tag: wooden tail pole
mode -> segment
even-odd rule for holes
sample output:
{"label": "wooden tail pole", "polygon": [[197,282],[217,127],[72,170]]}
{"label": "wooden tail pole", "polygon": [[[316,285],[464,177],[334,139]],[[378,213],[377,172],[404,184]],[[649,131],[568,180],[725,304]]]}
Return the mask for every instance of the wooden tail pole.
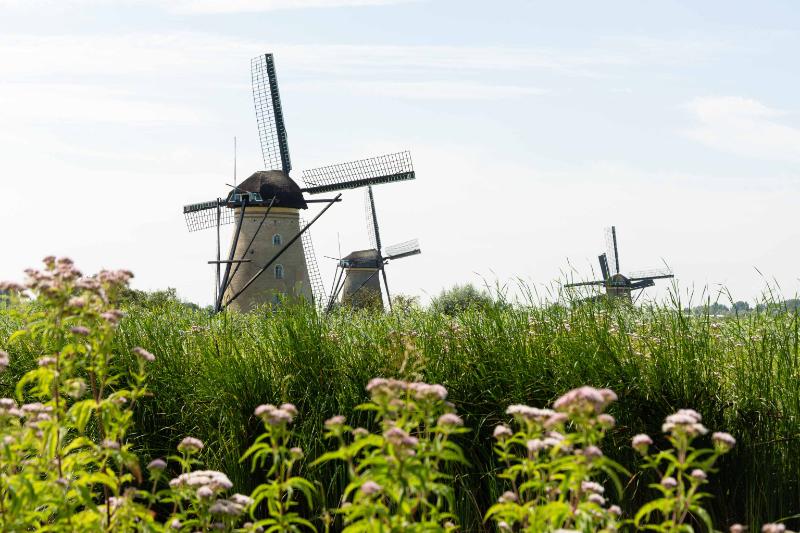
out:
{"label": "wooden tail pole", "polygon": [[[229,261],[233,261],[236,248],[242,225],[244,220],[247,200],[243,197],[240,216],[237,224],[234,238],[231,244],[231,248],[229,256]],[[222,282],[220,285],[218,296],[215,306],[215,312],[221,311],[222,307],[222,301],[225,291],[227,288],[231,264],[230,262],[226,264],[225,271]]]}

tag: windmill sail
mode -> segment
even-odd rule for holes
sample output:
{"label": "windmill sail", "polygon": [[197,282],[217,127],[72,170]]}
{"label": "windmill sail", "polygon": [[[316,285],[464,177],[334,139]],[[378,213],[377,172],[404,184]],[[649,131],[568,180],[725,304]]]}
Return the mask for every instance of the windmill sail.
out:
{"label": "windmill sail", "polygon": [[605,233],[607,253],[606,253],[608,265],[611,277],[612,276],[620,273],[618,252],[615,227],[611,226],[610,228],[606,228]]}
{"label": "windmill sail", "polygon": [[365,193],[365,200],[367,228],[371,248],[380,251],[381,249],[381,243],[377,218],[372,187],[369,185]]}
{"label": "windmill sail", "polygon": [[385,155],[303,171],[303,180],[307,186],[302,191],[312,194],[349,189],[385,183],[414,179],[415,175],[409,151]]}
{"label": "windmill sail", "polygon": [[253,95],[259,135],[265,169],[271,170],[281,170],[288,175],[291,169],[291,163],[289,155],[287,136],[282,111],[278,86],[273,58],[273,54],[265,54],[251,59],[251,75]]}
{"label": "windmill sail", "polygon": [[658,268],[638,271],[630,273],[627,277],[631,281],[650,279],[662,279],[675,277],[673,273],[668,267],[663,268]]}
{"label": "windmill sail", "polygon": [[[302,235],[301,239],[305,257],[309,280],[311,286],[312,296],[317,307],[323,309],[327,307],[327,297],[322,280],[317,261],[311,237],[310,230],[306,230]],[[307,225],[305,220],[301,218],[300,223],[303,228]]]}
{"label": "windmill sail", "polygon": [[420,254],[421,252],[418,239],[414,239],[389,246],[385,250],[384,254],[385,258],[393,260],[412,255]]}
{"label": "windmill sail", "polygon": [[228,208],[218,200],[211,201],[187,205],[183,207],[183,211],[186,221],[188,230],[192,232],[217,226],[217,218],[219,215],[219,224],[222,225],[233,223],[234,219],[234,215],[233,210]]}

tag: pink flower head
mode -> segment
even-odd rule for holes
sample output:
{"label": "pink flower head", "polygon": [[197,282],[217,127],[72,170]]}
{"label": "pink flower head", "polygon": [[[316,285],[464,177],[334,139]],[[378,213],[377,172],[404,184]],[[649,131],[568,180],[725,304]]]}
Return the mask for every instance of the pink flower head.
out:
{"label": "pink flower head", "polygon": [[690,477],[697,481],[702,482],[707,480],[707,475],[703,470],[698,468],[691,471]]}
{"label": "pink flower head", "polygon": [[292,417],[296,417],[298,415],[298,411],[295,405],[291,403],[284,403],[279,406],[279,409],[283,410],[290,414]]}
{"label": "pink flower head", "polygon": [[677,481],[674,477],[668,476],[669,477],[664,477],[661,481],[661,485],[666,488],[669,489],[673,489],[677,487]]}
{"label": "pink flower head", "polygon": [[555,411],[548,409],[540,409],[520,404],[516,404],[508,407],[505,413],[513,416],[520,421],[533,421],[542,423],[554,415]]}
{"label": "pink flower head", "polygon": [[167,467],[167,463],[162,459],[158,458],[153,460],[147,465],[147,470],[163,470]]}
{"label": "pink flower head", "polygon": [[500,424],[495,427],[493,433],[493,437],[498,440],[504,440],[504,439],[512,436],[513,434],[512,430],[505,424]]}
{"label": "pink flower head", "polygon": [[132,349],[133,353],[145,361],[152,362],[156,359],[155,355],[148,351],[143,348],[137,346]]}
{"label": "pink flower head", "polygon": [[71,328],[70,329],[70,330],[73,334],[81,336],[88,336],[90,333],[90,329],[84,326],[75,326]]}
{"label": "pink flower head", "polygon": [[675,436],[681,434],[693,437],[706,434],[708,431],[701,423],[702,418],[697,412],[691,409],[681,409],[675,413],[666,417],[665,422],[662,426],[663,433],[669,433]]}
{"label": "pink flower head", "polygon": [[632,441],[632,445],[635,450],[642,454],[647,453],[649,446],[653,444],[652,439],[646,434],[638,434],[633,437]]}
{"label": "pink flower head", "polygon": [[596,446],[590,445],[583,450],[583,454],[587,459],[592,460],[603,456],[602,450]]}
{"label": "pink flower head", "polygon": [[324,424],[327,429],[332,430],[341,428],[346,422],[346,418],[342,415],[336,415],[326,420]]}
{"label": "pink flower head", "polygon": [[198,439],[193,437],[187,436],[181,441],[177,447],[179,451],[190,454],[196,453],[200,451],[205,447],[202,441]]}
{"label": "pink flower head", "polygon": [[786,529],[785,525],[778,523],[770,523],[762,525],[762,533],[785,533]]}
{"label": "pink flower head", "polygon": [[605,499],[602,495],[595,493],[593,493],[588,496],[587,501],[594,503],[599,506],[603,506],[605,503]]}
{"label": "pink flower head", "polygon": [[448,392],[446,388],[439,384],[428,384],[420,382],[416,382],[408,385],[408,388],[414,393],[414,397],[418,400],[429,401],[437,401],[435,400],[443,401],[447,398]]}
{"label": "pink flower head", "polygon": [[606,406],[611,402],[616,400],[616,395],[610,389],[598,389],[588,386],[584,386],[572,390],[563,395],[553,403],[556,410],[563,412],[575,414],[586,414],[601,413]]}
{"label": "pink flower head", "polygon": [[360,492],[366,496],[370,496],[378,493],[384,488],[374,481],[368,480],[362,484],[360,488]]}
{"label": "pink flower head", "polygon": [[717,450],[724,453],[728,451],[733,448],[736,442],[735,438],[728,433],[724,432],[716,432],[712,434],[712,440]]}
{"label": "pink flower head", "polygon": [[459,426],[463,426],[464,422],[459,416],[453,413],[445,413],[439,417],[437,421],[437,425],[442,426],[455,427]]}

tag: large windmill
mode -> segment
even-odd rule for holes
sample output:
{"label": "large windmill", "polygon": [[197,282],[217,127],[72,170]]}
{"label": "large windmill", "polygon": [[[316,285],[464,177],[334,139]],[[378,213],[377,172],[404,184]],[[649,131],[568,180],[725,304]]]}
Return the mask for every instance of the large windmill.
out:
{"label": "large windmill", "polygon": [[368,185],[366,192],[366,218],[370,244],[371,248],[355,251],[339,260],[328,305],[332,308],[341,292],[341,303],[349,307],[360,308],[375,306],[382,307],[382,296],[379,272],[382,278],[388,304],[391,310],[391,296],[389,290],[385,266],[390,261],[421,253],[418,240],[414,239],[383,248],[380,233],[372,186]]}
{"label": "large windmill", "polygon": [[[305,171],[302,176],[306,187],[301,187],[289,176],[291,167],[286,130],[283,117],[273,55],[267,54],[251,59],[252,86],[257,123],[265,170],[256,172],[233,189],[223,198],[184,206],[183,210],[189,231],[217,227],[217,260],[208,262],[216,265],[215,310],[220,311],[228,306],[244,312],[259,304],[277,302],[283,297],[293,299],[304,298],[321,306],[327,305],[308,230],[332,204],[340,199],[341,193],[334,198],[310,199],[303,196],[339,191],[384,183],[414,179],[415,175],[408,152],[387,155]],[[220,225],[236,223],[227,260],[220,259]],[[327,204],[310,222],[303,222],[298,212],[312,202],[321,202]]]}
{"label": "large windmill", "polygon": [[621,298],[631,302],[631,293],[635,290],[640,290],[655,285],[654,280],[659,279],[673,278],[674,275],[669,268],[647,270],[634,272],[624,275],[620,271],[620,266],[616,230],[615,225],[605,229],[606,252],[598,256],[602,278],[601,280],[566,284],[565,287],[593,286],[601,286],[605,288],[607,297],[612,299]]}

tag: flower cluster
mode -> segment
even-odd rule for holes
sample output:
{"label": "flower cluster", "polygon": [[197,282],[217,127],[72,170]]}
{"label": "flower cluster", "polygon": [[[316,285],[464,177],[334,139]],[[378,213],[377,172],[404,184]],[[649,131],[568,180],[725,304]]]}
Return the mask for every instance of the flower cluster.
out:
{"label": "flower cluster", "polygon": [[[702,415],[693,409],[681,409],[666,418],[661,428],[673,448],[655,453],[651,452],[654,440],[646,434],[638,434],[632,438],[632,447],[644,457],[645,467],[654,471],[661,481],[649,485],[661,495],[638,514],[633,522],[636,526],[666,532],[684,530],[691,515],[703,521],[709,530],[714,530],[706,511],[700,506],[705,495],[701,489],[708,479],[708,473],[713,471],[713,466],[719,456],[731,450],[735,444],[735,439],[727,433],[717,432],[712,435],[714,449],[696,449],[693,445],[695,440],[707,434],[708,430],[702,423]],[[730,531],[736,531],[739,526],[735,524]],[[647,524],[652,518],[656,522]]]}
{"label": "flower cluster", "polygon": [[[389,530],[413,530],[422,527],[427,531],[449,531],[455,529],[447,504],[453,489],[442,481],[447,478],[440,468],[448,461],[464,461],[460,448],[451,440],[451,436],[465,431],[463,419],[454,412],[454,407],[447,401],[448,391],[443,385],[374,377],[366,386],[372,401],[359,408],[375,412],[380,431],[374,435],[364,428],[347,426],[345,417],[337,415],[325,421],[326,437],[338,440],[339,450],[324,455],[317,462],[340,460],[347,463],[351,486],[359,488],[355,493],[346,495],[338,510],[347,528],[378,527]],[[417,502],[412,506],[402,502]]]}
{"label": "flower cluster", "polygon": [[568,392],[554,402],[553,409],[539,408],[518,404],[509,406],[505,412],[512,417],[516,430],[505,424],[495,426],[493,435],[496,441],[496,453],[505,467],[500,477],[507,480],[511,489],[503,493],[486,515],[487,520],[492,518],[500,531],[600,530],[613,532],[618,528],[621,511],[617,505],[608,506],[604,487],[594,479],[602,472],[624,472],[619,466],[605,457],[599,445],[606,431],[614,426],[614,418],[602,411],[618,397],[610,390],[584,386]]}

